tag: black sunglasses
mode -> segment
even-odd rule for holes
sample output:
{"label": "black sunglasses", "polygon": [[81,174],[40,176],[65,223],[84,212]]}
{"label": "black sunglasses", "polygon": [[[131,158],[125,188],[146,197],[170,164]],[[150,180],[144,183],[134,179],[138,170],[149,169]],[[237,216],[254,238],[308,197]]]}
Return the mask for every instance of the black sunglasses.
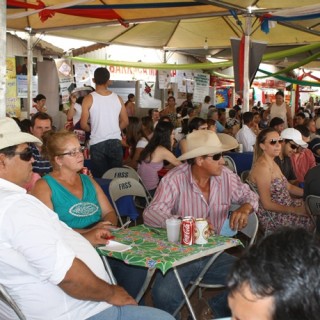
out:
{"label": "black sunglasses", "polygon": [[12,154],[16,155],[19,155],[21,160],[24,161],[30,161],[33,156],[33,153],[31,148],[27,148],[27,149],[21,152],[15,152]]}
{"label": "black sunglasses", "polygon": [[295,150],[299,148],[300,147],[294,144],[290,143],[290,146],[292,150]]}
{"label": "black sunglasses", "polygon": [[223,155],[223,153],[217,153],[219,154],[215,154],[211,156],[212,155],[209,156],[209,155],[206,157],[211,157],[214,161],[216,161],[220,160]]}
{"label": "black sunglasses", "polygon": [[270,145],[276,145],[277,143],[281,144],[283,141],[283,139],[281,138],[277,139],[272,139],[269,141]]}

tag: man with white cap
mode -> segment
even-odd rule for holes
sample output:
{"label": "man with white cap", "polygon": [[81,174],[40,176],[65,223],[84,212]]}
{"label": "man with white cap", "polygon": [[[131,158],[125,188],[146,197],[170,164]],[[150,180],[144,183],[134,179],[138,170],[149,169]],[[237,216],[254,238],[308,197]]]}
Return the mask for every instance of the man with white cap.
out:
{"label": "man with white cap", "polygon": [[[170,315],[156,309],[144,307],[137,307],[133,298],[122,288],[116,285],[112,285],[100,258],[89,241],[60,221],[57,215],[40,201],[27,193],[22,187],[31,176],[33,159],[31,150],[27,143],[42,143],[39,139],[32,135],[26,133],[22,133],[14,120],[9,118],[2,118],[0,122],[0,240],[1,244],[0,259],[0,282],[8,291],[24,314],[27,319],[58,319],[62,320],[77,319],[81,320],[88,319],[95,320],[106,319],[110,320],[173,319]],[[110,233],[103,229],[95,229],[91,237],[101,238],[101,243],[106,243]],[[8,319],[4,313],[4,304],[0,303],[0,319]]]}
{"label": "man with white cap", "polygon": [[[164,228],[166,220],[174,215],[182,217],[187,216],[207,219],[212,226],[216,234],[231,235],[230,232],[241,229],[246,226],[249,214],[258,209],[258,196],[250,190],[249,186],[242,183],[238,176],[224,166],[224,160],[221,153],[235,148],[239,145],[234,138],[226,134],[217,134],[208,130],[197,130],[186,136],[187,152],[178,158],[180,161],[187,160],[187,162],[169,171],[162,179],[151,203],[144,211],[144,221],[147,225]],[[164,276],[157,274],[153,289],[153,299],[155,306],[172,313],[183,299],[179,287],[172,271],[170,271]],[[225,284],[225,279],[235,259],[224,253],[216,260],[205,275],[204,282],[209,283],[217,283]],[[182,281],[185,286],[197,276],[207,259],[207,257],[179,267],[178,270]],[[229,316],[230,312],[227,308],[226,296],[221,295],[214,297],[208,301],[215,317]],[[240,204],[239,208],[232,212],[229,220],[228,214],[231,204]]]}
{"label": "man with white cap", "polygon": [[[290,183],[295,184],[297,183],[297,179],[294,171],[290,157],[297,152],[299,147],[305,148],[309,147],[307,143],[303,141],[301,133],[297,130],[293,128],[287,128],[281,132],[281,136],[284,140],[281,146],[281,151],[278,157],[277,156],[274,160],[280,168],[283,174]],[[302,188],[301,190],[301,197],[302,195]]]}

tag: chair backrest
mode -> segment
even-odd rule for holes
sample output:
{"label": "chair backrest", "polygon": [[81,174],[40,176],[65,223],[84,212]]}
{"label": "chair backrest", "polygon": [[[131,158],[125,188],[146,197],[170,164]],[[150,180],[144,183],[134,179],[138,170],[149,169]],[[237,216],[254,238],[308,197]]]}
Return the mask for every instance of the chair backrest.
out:
{"label": "chair backrest", "polygon": [[15,314],[17,319],[24,320],[26,320],[26,317],[25,317],[20,309],[2,284],[0,284],[0,300],[4,302],[6,306],[7,306],[11,309],[9,309],[5,312],[10,312],[10,318],[14,317],[13,316],[13,311]]}
{"label": "chair backrest", "polygon": [[240,176],[242,182],[245,183],[247,182],[247,179],[249,175],[250,171],[251,170],[246,170],[242,172]]}
{"label": "chair backrest", "polygon": [[110,169],[106,172],[105,171],[104,175],[101,177],[106,179],[123,178],[132,178],[140,182],[143,186],[146,192],[149,202],[153,199],[151,195],[143,183],[143,182],[136,170],[129,166],[124,165],[123,167],[119,167]]}
{"label": "chair backrest", "polygon": [[312,195],[308,195],[305,201],[306,208],[312,219],[316,227],[314,231],[315,232],[319,233],[320,231],[320,196]]}
{"label": "chair backrest", "polygon": [[[247,226],[239,231],[240,232],[246,235],[250,240],[248,244],[248,246],[252,245],[254,242],[255,241],[258,230],[259,224],[258,218],[256,214],[257,213],[251,213],[248,218]],[[229,209],[230,211],[234,211],[240,207],[240,205],[238,204],[231,204],[230,208]]]}
{"label": "chair backrest", "polygon": [[312,216],[317,217],[315,216],[320,216],[320,196],[312,195],[308,195],[306,199],[306,204],[307,208]]}
{"label": "chair backrest", "polygon": [[110,169],[103,174],[102,178],[106,179],[125,178],[132,178],[139,181],[139,177],[135,170],[134,169],[130,169],[127,167],[118,167]]}
{"label": "chair backrest", "polygon": [[236,165],[234,161],[230,156],[224,155],[223,158],[225,162],[225,166],[227,167],[232,171],[237,174],[237,169]]}
{"label": "chair backrest", "polygon": [[258,218],[256,214],[257,213],[251,213],[248,218],[247,226],[240,231],[247,236],[250,240],[248,245],[251,246],[254,242],[255,241],[258,230],[259,224]]}
{"label": "chair backrest", "polygon": [[147,206],[149,204],[149,200],[146,192],[144,188],[140,182],[132,178],[114,178],[110,183],[109,188],[109,192],[112,202],[113,206],[115,209],[122,227],[123,223],[121,217],[121,216],[117,207],[116,201],[122,197],[127,196],[140,197],[145,199],[146,204]]}

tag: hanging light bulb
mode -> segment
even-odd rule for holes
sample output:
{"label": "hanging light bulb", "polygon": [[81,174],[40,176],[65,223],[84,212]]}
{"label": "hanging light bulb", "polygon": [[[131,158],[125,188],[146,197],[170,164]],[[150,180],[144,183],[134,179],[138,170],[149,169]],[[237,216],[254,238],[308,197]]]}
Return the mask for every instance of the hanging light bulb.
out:
{"label": "hanging light bulb", "polygon": [[208,48],[208,41],[206,36],[204,43],[204,46],[203,46],[206,51]]}

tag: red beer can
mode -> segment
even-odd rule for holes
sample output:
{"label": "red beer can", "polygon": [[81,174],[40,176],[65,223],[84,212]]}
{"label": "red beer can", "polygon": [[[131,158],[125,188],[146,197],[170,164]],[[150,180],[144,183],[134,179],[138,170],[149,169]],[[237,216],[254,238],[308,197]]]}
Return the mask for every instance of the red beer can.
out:
{"label": "red beer can", "polygon": [[89,169],[87,167],[83,167],[81,170],[81,173],[85,175],[89,175]]}
{"label": "red beer can", "polygon": [[186,245],[193,245],[194,243],[195,224],[195,222],[193,217],[185,217],[182,219],[181,228],[181,244]]}

